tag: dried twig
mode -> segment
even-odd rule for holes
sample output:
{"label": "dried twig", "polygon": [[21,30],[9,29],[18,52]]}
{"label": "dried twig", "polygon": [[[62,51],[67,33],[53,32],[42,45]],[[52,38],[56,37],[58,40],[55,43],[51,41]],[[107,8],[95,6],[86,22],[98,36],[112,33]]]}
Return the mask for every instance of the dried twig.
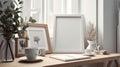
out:
{"label": "dried twig", "polygon": [[96,29],[95,29],[93,24],[89,22],[89,24],[86,29],[87,40],[93,41],[91,40],[96,40]]}

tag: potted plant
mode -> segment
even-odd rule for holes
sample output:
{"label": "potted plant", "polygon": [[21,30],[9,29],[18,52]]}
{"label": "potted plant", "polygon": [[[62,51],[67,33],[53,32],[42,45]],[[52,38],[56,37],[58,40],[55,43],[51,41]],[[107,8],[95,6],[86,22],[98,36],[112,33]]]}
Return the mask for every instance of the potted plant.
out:
{"label": "potted plant", "polygon": [[2,34],[6,41],[6,45],[5,50],[6,48],[5,55],[5,60],[3,61],[7,61],[8,59],[7,60],[8,51],[9,49],[11,54],[12,60],[13,62],[14,58],[11,46],[10,41],[14,36],[16,34],[18,34],[20,37],[28,26],[28,24],[23,23],[23,19],[20,15],[21,11],[22,13],[21,8],[23,7],[19,6],[23,4],[23,1],[21,0],[4,0],[0,1],[0,28],[2,32]]}
{"label": "potted plant", "polygon": [[96,49],[96,29],[95,29],[93,24],[90,22],[89,23],[87,26],[86,31],[86,36],[87,34],[86,38],[88,43],[88,47],[85,49],[89,49],[92,50]]}

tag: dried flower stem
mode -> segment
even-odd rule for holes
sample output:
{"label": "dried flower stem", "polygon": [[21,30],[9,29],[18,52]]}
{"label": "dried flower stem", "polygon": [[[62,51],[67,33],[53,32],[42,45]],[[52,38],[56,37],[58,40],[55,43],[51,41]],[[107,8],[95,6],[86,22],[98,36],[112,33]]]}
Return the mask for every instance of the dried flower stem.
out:
{"label": "dried flower stem", "polygon": [[96,40],[96,29],[95,29],[93,24],[89,22],[89,24],[86,29],[87,40],[93,41],[91,40]]}

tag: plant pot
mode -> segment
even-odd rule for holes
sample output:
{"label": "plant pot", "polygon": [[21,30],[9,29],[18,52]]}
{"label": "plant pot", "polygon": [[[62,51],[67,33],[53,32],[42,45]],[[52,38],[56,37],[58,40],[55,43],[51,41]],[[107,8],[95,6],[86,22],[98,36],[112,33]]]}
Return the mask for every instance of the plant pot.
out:
{"label": "plant pot", "polygon": [[92,41],[88,40],[87,39],[88,45],[86,49],[88,49],[94,51],[96,48],[96,41]]}

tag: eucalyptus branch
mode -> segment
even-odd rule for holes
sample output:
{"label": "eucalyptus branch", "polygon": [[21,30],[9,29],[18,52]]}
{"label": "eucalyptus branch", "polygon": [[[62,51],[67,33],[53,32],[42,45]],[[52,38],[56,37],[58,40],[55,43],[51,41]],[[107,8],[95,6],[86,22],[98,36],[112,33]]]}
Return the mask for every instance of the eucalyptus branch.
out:
{"label": "eucalyptus branch", "polygon": [[[27,24],[24,24],[23,19],[19,14],[23,12],[21,11],[22,7],[20,5],[24,4],[23,3],[23,2],[24,1],[20,0],[15,1],[17,0],[12,0],[12,3],[11,1],[9,5],[9,1],[4,1],[4,0],[2,1],[4,2],[0,1],[0,9],[1,7],[0,12],[0,29],[1,27],[4,35],[4,37],[9,37],[11,34],[11,36],[17,33],[20,37],[23,33],[23,31],[25,31],[28,26]],[[6,8],[2,9],[2,7],[6,5],[7,4]],[[20,27],[23,29],[21,30],[17,29]],[[15,7],[16,4],[18,7]]]}

